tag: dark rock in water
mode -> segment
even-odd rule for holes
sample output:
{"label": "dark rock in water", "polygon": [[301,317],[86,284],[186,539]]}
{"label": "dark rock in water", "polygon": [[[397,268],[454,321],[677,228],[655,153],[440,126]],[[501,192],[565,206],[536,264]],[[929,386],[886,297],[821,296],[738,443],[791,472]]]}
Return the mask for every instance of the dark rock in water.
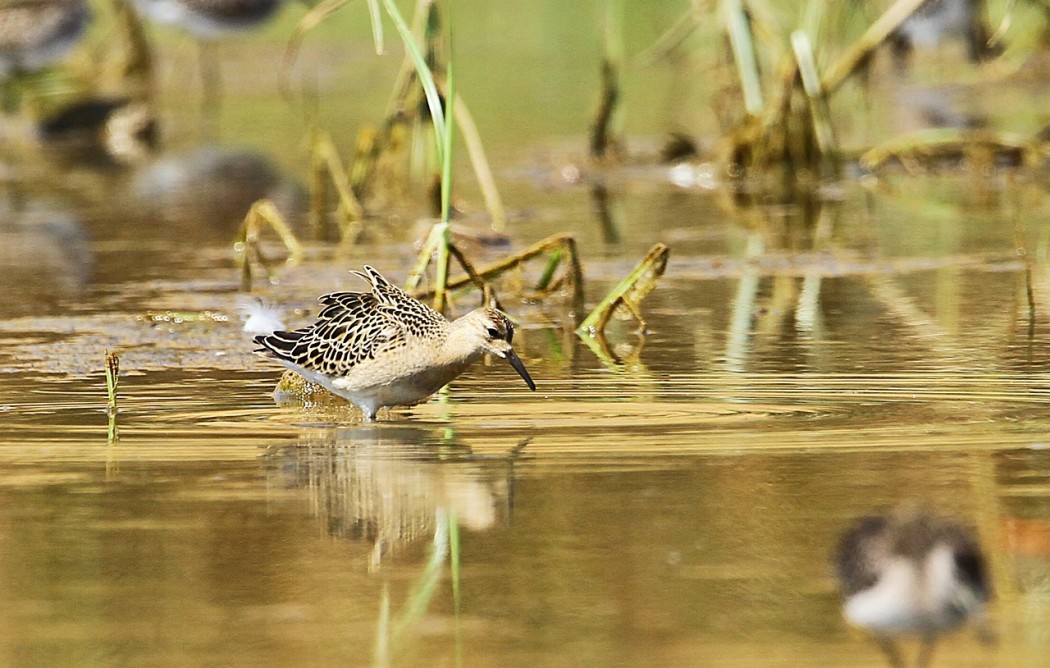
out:
{"label": "dark rock in water", "polygon": [[158,160],[137,174],[132,186],[132,192],[145,208],[170,221],[212,225],[234,229],[244,218],[253,203],[262,198],[270,198],[291,223],[306,209],[306,196],[300,185],[286,178],[266,156],[246,150],[234,150],[213,146],[206,146],[187,154]]}

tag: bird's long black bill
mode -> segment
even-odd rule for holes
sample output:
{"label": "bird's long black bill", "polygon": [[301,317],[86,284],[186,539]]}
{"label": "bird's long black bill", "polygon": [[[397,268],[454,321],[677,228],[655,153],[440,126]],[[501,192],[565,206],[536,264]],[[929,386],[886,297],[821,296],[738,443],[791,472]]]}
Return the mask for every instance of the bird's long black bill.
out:
{"label": "bird's long black bill", "polygon": [[508,349],[504,357],[523,379],[531,390],[535,391],[536,386],[525,367],[520,359],[512,349]]}

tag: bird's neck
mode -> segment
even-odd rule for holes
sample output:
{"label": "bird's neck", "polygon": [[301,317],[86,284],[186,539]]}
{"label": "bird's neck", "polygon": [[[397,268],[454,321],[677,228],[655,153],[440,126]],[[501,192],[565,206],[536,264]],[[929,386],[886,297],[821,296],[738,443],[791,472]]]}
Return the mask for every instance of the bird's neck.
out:
{"label": "bird's neck", "polygon": [[476,345],[476,337],[466,327],[458,326],[459,322],[452,322],[441,346],[441,356],[443,363],[451,365],[468,365],[482,358],[485,352]]}

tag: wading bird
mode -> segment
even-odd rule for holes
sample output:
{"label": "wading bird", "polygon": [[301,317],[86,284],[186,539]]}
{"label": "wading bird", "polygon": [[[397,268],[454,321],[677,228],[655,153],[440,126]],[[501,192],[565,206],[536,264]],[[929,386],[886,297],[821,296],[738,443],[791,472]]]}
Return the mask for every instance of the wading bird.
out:
{"label": "wading bird", "polygon": [[929,666],[937,637],[972,621],[980,623],[984,608],[991,595],[985,561],[977,541],[969,531],[954,521],[914,509],[903,508],[889,514],[862,518],[841,537],[836,556],[836,567],[845,599],[843,613],[848,622],[872,634],[894,667],[903,668],[906,664],[897,643],[900,638],[917,637],[922,641],[917,666]]}
{"label": "wading bird", "polygon": [[365,265],[364,272],[352,272],[371,283],[371,293],[339,292],[319,297],[322,309],[315,324],[293,331],[279,331],[253,339],[263,347],[256,351],[352,403],[363,411],[366,421],[374,421],[378,408],[419,403],[453,380],[487,353],[506,359],[533,391],[536,386],[512,347],[513,327],[506,315],[492,308],[476,309],[451,322],[439,313],[390,283],[375,269]]}

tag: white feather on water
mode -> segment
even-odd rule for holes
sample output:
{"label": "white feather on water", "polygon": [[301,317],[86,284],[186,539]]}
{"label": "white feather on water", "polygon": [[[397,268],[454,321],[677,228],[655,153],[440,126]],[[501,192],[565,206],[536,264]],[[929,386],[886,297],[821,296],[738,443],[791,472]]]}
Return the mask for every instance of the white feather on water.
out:
{"label": "white feather on water", "polygon": [[270,334],[276,331],[285,329],[279,310],[259,297],[247,295],[242,295],[238,297],[236,308],[244,321],[243,331],[253,336]]}

